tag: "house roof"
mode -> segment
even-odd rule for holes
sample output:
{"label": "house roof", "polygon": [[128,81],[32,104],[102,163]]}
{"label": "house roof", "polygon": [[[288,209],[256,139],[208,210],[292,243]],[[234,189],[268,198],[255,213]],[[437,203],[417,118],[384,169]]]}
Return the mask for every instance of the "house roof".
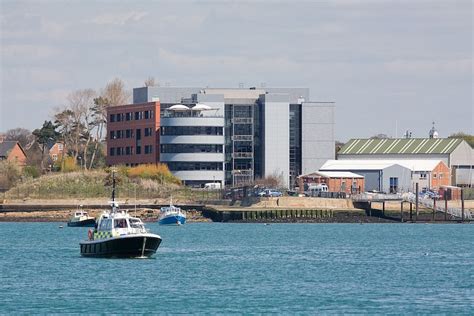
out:
{"label": "house roof", "polygon": [[455,138],[439,138],[435,139],[425,138],[412,138],[404,139],[399,138],[397,139],[352,139],[343,146],[338,153],[338,155],[349,155],[392,154],[451,154],[463,140]]}
{"label": "house roof", "polygon": [[442,160],[415,159],[417,160],[395,160],[379,159],[375,160],[371,159],[348,159],[346,160],[328,160],[321,168],[321,170],[381,170],[393,165],[399,165],[408,169],[412,171],[432,171]]}
{"label": "house roof", "polygon": [[334,178],[364,178],[364,176],[355,173],[344,171],[318,171],[306,175],[300,176],[303,177],[315,177]]}
{"label": "house roof", "polygon": [[17,143],[17,141],[4,141],[0,143],[0,157],[7,157],[9,153],[14,147]]}

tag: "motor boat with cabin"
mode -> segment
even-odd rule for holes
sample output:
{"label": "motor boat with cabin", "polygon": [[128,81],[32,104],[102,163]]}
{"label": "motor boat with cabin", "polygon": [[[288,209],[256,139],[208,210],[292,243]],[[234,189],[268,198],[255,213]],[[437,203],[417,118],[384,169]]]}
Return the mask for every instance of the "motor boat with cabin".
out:
{"label": "motor boat with cabin", "polygon": [[67,224],[68,227],[94,227],[96,222],[94,217],[89,216],[87,212],[81,209],[75,211],[73,216],[69,221]]}
{"label": "motor boat with cabin", "polygon": [[118,204],[115,200],[115,178],[113,175],[113,185],[111,206],[110,210],[105,210],[101,215],[94,230],[89,229],[88,236],[88,240],[80,242],[80,252],[82,256],[89,257],[124,258],[144,258],[152,256],[157,250],[162,240],[160,236],[149,232],[145,227],[140,218],[131,216],[127,211],[120,210]]}
{"label": "motor boat with cabin", "polygon": [[165,207],[161,207],[160,210],[160,214],[158,219],[158,223],[161,225],[180,225],[185,224],[186,220],[186,216],[185,212],[181,210],[182,209],[176,206],[174,206],[171,202],[170,205]]}

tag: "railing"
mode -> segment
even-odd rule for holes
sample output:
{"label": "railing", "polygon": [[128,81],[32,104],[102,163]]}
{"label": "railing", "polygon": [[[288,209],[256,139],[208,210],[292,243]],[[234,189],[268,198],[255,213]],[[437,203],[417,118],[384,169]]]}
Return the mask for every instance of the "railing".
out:
{"label": "railing", "polygon": [[[418,203],[428,208],[433,209],[440,212],[445,212],[450,215],[455,217],[462,218],[462,208],[456,207],[448,207],[446,210],[442,203],[436,204],[435,208],[433,199],[424,197],[419,195]],[[404,201],[412,203],[416,203],[416,195],[413,193],[406,193],[402,195]],[[464,209],[464,215],[465,219],[473,219],[473,215],[471,211]]]}
{"label": "railing", "polygon": [[233,137],[232,135],[232,140],[237,141],[251,141],[253,140],[253,136],[251,135],[234,135]]}
{"label": "railing", "polygon": [[234,152],[232,155],[233,158],[251,158],[253,157],[253,153],[251,152]]}
{"label": "railing", "polygon": [[390,201],[402,200],[402,194],[398,193],[394,194],[372,193],[362,193],[360,194],[356,194],[352,195],[352,200],[356,202],[361,202],[380,201]]}
{"label": "railing", "polygon": [[237,124],[252,124],[253,122],[253,118],[233,118],[232,121],[232,123]]}
{"label": "railing", "polygon": [[242,169],[240,170],[232,170],[232,174],[235,175],[253,175],[253,170],[251,169]]}

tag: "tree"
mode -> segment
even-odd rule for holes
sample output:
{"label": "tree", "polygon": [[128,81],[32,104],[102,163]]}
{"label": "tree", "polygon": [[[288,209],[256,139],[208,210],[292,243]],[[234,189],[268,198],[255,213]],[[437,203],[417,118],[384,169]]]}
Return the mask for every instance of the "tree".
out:
{"label": "tree", "polygon": [[124,83],[121,79],[117,78],[108,83],[102,92],[101,97],[107,100],[107,106],[116,106],[121,105],[128,104],[131,96],[130,92],[126,91]]}
{"label": "tree", "polygon": [[471,147],[474,147],[474,135],[467,134],[462,132],[457,132],[459,133],[455,133],[447,137],[450,138],[457,138],[465,140]]}
{"label": "tree", "polygon": [[335,155],[337,158],[337,155],[340,150],[345,144],[345,143],[339,141],[335,141]]}
{"label": "tree", "polygon": [[45,121],[41,129],[35,129],[32,134],[36,137],[36,141],[41,145],[41,168],[43,171],[44,167],[44,155],[45,149],[48,144],[56,142],[59,136],[59,134],[56,130],[56,126],[50,121]]}
{"label": "tree", "polygon": [[148,77],[145,81],[144,83],[145,87],[155,86],[156,85],[154,77]]}
{"label": "tree", "polygon": [[391,138],[389,137],[385,134],[382,133],[375,135],[369,138],[374,139],[387,139]]}
{"label": "tree", "polygon": [[108,104],[108,100],[101,96],[94,99],[94,105],[92,109],[93,113],[93,119],[92,123],[95,127],[96,135],[94,141],[94,147],[92,151],[89,169],[93,168],[95,162],[96,156],[100,153],[99,147],[102,140],[106,122],[107,122],[107,117],[106,111]]}
{"label": "tree", "polygon": [[35,138],[29,130],[22,128],[14,128],[16,129],[11,129],[6,132],[5,135],[5,140],[10,141],[18,141],[23,148],[24,149],[31,147],[35,140]]}
{"label": "tree", "polygon": [[3,189],[8,189],[15,185],[18,180],[20,179],[21,171],[17,164],[11,161],[5,160],[1,161],[0,162],[0,188]]}

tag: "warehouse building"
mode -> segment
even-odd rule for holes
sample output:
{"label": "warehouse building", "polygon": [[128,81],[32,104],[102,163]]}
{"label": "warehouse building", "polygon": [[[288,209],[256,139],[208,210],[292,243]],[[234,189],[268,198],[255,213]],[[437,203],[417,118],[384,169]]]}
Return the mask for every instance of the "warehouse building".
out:
{"label": "warehouse building", "polygon": [[345,161],[341,160],[329,160],[318,170],[321,172],[335,171],[340,172],[351,172],[363,176],[366,191],[375,191],[387,193],[392,193],[407,192],[411,191],[411,175],[412,171],[408,168],[400,164],[395,163],[391,161],[377,160],[350,160]]}
{"label": "warehouse building", "polygon": [[353,194],[363,192],[365,189],[364,180],[364,176],[350,172],[344,171],[318,171],[309,174],[298,176],[299,189],[299,193],[301,194],[307,191],[308,187],[320,184],[326,184],[328,188],[328,192],[343,192],[347,194]]}
{"label": "warehouse building", "polygon": [[[450,169],[451,176],[450,181],[453,185],[470,186],[474,183],[474,149],[465,141],[461,139],[451,138],[398,138],[394,139],[352,139],[341,148],[337,155],[337,160],[395,160],[399,161],[404,160],[428,160],[443,161]],[[430,130],[430,136],[434,135]]]}

